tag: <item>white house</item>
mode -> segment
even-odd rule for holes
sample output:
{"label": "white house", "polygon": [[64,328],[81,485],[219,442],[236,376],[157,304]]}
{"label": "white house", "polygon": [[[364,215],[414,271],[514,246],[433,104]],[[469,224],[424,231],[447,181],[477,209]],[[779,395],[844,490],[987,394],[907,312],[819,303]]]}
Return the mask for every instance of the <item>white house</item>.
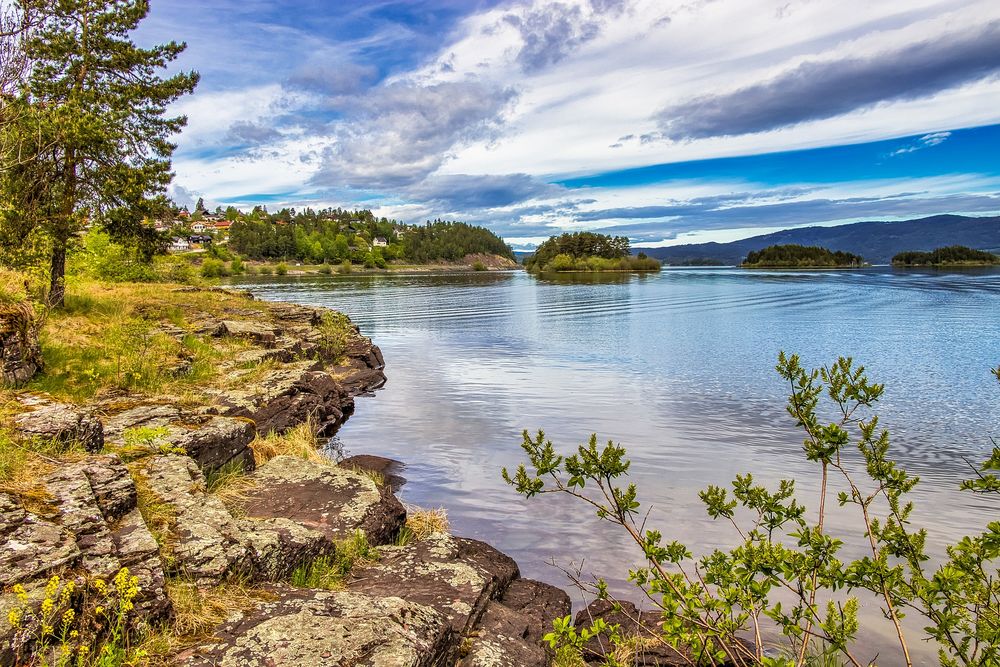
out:
{"label": "white house", "polygon": [[372,242],[373,247],[386,247],[388,244],[386,239],[382,237],[376,237]]}
{"label": "white house", "polygon": [[181,238],[174,238],[169,248],[172,251],[178,252],[187,251],[191,249],[191,245],[187,239]]}
{"label": "white house", "polygon": [[202,233],[206,230],[206,226],[204,222],[198,221],[199,222],[194,222],[191,226],[192,231],[195,233]]}

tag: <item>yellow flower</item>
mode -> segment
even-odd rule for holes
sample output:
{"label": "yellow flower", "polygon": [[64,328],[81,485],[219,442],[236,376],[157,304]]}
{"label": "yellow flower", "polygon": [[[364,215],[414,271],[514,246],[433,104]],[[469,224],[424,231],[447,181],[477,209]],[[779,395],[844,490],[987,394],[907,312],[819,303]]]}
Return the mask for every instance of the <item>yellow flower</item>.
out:
{"label": "yellow flower", "polygon": [[53,626],[43,624],[41,628],[42,637],[52,634],[53,630]]}
{"label": "yellow flower", "polygon": [[79,636],[79,632],[76,630],[72,630],[70,633],[70,637],[74,639],[78,637]]}
{"label": "yellow flower", "polygon": [[13,586],[12,590],[16,595],[19,602],[23,603],[27,601],[27,594],[25,589],[21,584],[17,584]]}
{"label": "yellow flower", "polygon": [[101,594],[103,594],[106,592],[107,588],[106,582],[102,579],[96,579],[93,583],[94,588]]}
{"label": "yellow flower", "polygon": [[54,575],[56,576],[51,577],[46,586],[46,592],[45,594],[47,598],[54,598],[58,590],[59,586],[60,579],[58,575]]}
{"label": "yellow flower", "polygon": [[78,649],[78,653],[82,656],[87,654],[89,651],[89,647],[86,645],[81,645]]}
{"label": "yellow flower", "polygon": [[67,625],[71,624],[75,616],[75,611],[72,609],[68,609],[63,613],[62,617],[63,623]]}
{"label": "yellow flower", "polygon": [[10,625],[14,628],[19,628],[23,612],[19,609],[12,609],[8,614],[8,621]]}
{"label": "yellow flower", "polygon": [[105,610],[104,606],[98,605],[95,609],[95,613],[98,615],[103,615]]}
{"label": "yellow flower", "polygon": [[53,611],[54,607],[54,602],[52,598],[46,597],[43,602],[41,606],[41,610],[43,614],[48,615]]}

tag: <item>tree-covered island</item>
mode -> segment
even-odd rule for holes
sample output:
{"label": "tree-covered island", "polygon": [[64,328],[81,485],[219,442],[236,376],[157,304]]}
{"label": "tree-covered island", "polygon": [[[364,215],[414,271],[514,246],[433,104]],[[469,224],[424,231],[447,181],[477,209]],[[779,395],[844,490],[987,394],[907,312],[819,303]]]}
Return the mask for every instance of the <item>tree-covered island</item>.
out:
{"label": "tree-covered island", "polygon": [[590,232],[575,232],[551,237],[539,246],[535,253],[524,260],[524,266],[530,272],[573,272],[660,271],[660,262],[641,253],[637,256],[632,256],[628,238],[621,236],[614,237]]}
{"label": "tree-covered island", "polygon": [[773,245],[758,251],[750,251],[741,265],[744,268],[857,268],[863,266],[864,262],[862,256],[842,251],[834,251],[818,246],[805,246],[794,244]]}
{"label": "tree-covered island", "polygon": [[929,252],[909,251],[896,254],[891,260],[893,266],[911,267],[930,266],[934,267],[953,266],[988,266],[1000,264],[1000,256],[989,252],[973,249],[965,246],[955,245],[956,246],[941,247]]}

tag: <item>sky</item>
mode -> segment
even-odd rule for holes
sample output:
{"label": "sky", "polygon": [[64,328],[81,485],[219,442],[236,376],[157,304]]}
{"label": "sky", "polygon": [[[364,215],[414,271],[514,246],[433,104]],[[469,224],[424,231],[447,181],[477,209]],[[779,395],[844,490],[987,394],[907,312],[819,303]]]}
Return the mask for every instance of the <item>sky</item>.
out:
{"label": "sky", "polygon": [[185,41],[189,47],[174,66],[202,74],[198,90],[169,109],[189,118],[175,152],[172,198],[190,206],[201,196],[210,206],[359,207],[409,224],[442,217],[485,225],[522,250],[564,231],[590,230],[628,236],[637,247],[736,239],[796,226],[913,218],[942,213],[1000,215],[1000,2],[987,0],[647,0],[371,0],[152,0],[152,11],[134,36],[141,43]]}

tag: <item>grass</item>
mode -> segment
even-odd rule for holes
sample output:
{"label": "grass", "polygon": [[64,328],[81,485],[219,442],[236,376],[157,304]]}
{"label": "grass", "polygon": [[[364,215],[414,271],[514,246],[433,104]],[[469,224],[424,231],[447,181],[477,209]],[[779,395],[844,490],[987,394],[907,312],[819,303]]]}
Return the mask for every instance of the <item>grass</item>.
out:
{"label": "grass", "polygon": [[147,527],[158,545],[160,556],[167,568],[171,567],[176,560],[173,554],[177,517],[174,509],[155,494],[138,466],[134,464],[128,467],[135,484],[137,493],[137,506]]}
{"label": "grass", "polygon": [[238,580],[234,580],[217,586],[200,588],[191,581],[181,578],[168,578],[166,584],[167,593],[173,603],[174,615],[169,629],[175,643],[190,644],[209,637],[214,629],[236,612],[248,611],[261,602],[274,599],[273,595]]}
{"label": "grass", "polygon": [[296,587],[329,590],[339,590],[343,588],[346,576],[356,567],[362,567],[376,563],[379,556],[377,549],[369,544],[364,532],[358,529],[350,538],[336,544],[335,553],[329,556],[322,556],[296,568],[291,575],[291,585]]}
{"label": "grass", "polygon": [[408,506],[406,523],[400,531],[395,543],[398,546],[404,546],[414,541],[421,541],[436,532],[448,532],[450,527],[445,508],[427,509]]}
{"label": "grass", "polygon": [[250,495],[259,485],[246,476],[241,460],[234,460],[220,467],[207,471],[205,475],[206,483],[206,491],[221,500],[231,514],[239,519],[246,512],[243,508]]}
{"label": "grass", "polygon": [[309,419],[283,434],[271,433],[263,436],[258,434],[250,446],[254,456],[255,462],[258,466],[278,456],[289,455],[313,462],[332,463],[320,452],[313,419]]}
{"label": "grass", "polygon": [[350,319],[342,313],[326,311],[322,313],[320,323],[317,328],[320,335],[319,344],[322,356],[327,359],[335,362],[341,359],[354,332]]}

